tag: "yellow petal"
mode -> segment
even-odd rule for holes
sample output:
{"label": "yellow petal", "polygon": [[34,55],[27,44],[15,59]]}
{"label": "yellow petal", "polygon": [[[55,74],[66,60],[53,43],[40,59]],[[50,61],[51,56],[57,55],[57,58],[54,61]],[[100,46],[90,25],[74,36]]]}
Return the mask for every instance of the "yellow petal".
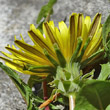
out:
{"label": "yellow petal", "polygon": [[[84,23],[84,18],[83,14],[79,13],[81,14],[78,14],[78,22],[77,33],[77,37],[82,37],[83,40],[81,47],[79,53],[79,55],[81,51],[86,40],[83,39],[87,39],[86,38],[87,34],[86,31],[87,29],[85,24]],[[85,37],[84,34],[86,35]],[[84,38],[83,37],[84,36]]]}
{"label": "yellow petal", "polygon": [[21,60],[24,61],[26,61],[30,64],[36,65],[38,63],[43,64],[47,64],[47,62],[39,57],[36,56],[28,53],[24,53],[15,49],[9,48],[11,47],[6,47],[7,50],[10,51],[10,52]]}
{"label": "yellow petal", "polygon": [[14,62],[10,60],[0,56],[0,58],[4,60],[6,63],[6,65],[12,69],[16,70],[17,71],[25,74],[36,75],[41,77],[45,77],[49,74],[47,73],[38,73],[32,72],[25,70],[26,71],[23,70],[24,66],[22,64],[22,66],[17,63]]}
{"label": "yellow petal", "polygon": [[[97,50],[102,40],[101,37],[101,31],[102,31],[100,27],[101,26],[101,14],[96,14],[96,15],[91,25],[89,30],[88,37],[91,37],[91,40],[85,52],[83,59],[85,59],[91,55],[91,54]],[[100,31],[99,29],[100,28]]]}
{"label": "yellow petal", "polygon": [[19,65],[19,64],[12,61],[4,57],[0,56],[1,60],[2,58],[3,60],[13,66],[8,66],[11,68],[15,70],[18,70],[18,68],[23,68],[23,65]]}
{"label": "yellow petal", "polygon": [[46,77],[50,74],[48,73],[37,73],[25,70],[26,71],[20,70],[18,71],[24,74],[35,75],[41,77]]}
{"label": "yellow petal", "polygon": [[16,49],[14,45],[11,46],[13,47],[11,48]]}
{"label": "yellow petal", "polygon": [[72,54],[75,50],[77,42],[77,27],[78,19],[78,15],[75,13],[73,13],[70,17],[70,50],[71,56]]}
{"label": "yellow petal", "polygon": [[28,53],[33,54],[44,59],[48,61],[44,54],[39,50],[30,45],[19,40],[16,40],[15,43],[20,49],[26,52],[30,52]]}
{"label": "yellow petal", "polygon": [[22,34],[20,34],[20,36],[22,40],[23,43],[24,41]]}
{"label": "yellow petal", "polygon": [[69,42],[70,44],[69,40],[70,36],[69,35],[69,30],[66,25],[62,20],[60,23],[59,21],[59,30],[61,35],[60,36],[62,40],[61,40],[63,47],[63,54],[65,58],[66,59],[67,59],[69,52],[69,46],[70,48]]}
{"label": "yellow petal", "polygon": [[43,26],[43,30],[46,37],[47,39],[47,37],[51,39],[50,40],[52,43],[53,44],[57,42],[55,38],[55,34],[52,29],[48,24],[49,23],[44,23]]}
{"label": "yellow petal", "polygon": [[86,24],[87,30],[88,31],[89,31],[91,24],[91,20],[90,16],[86,16],[84,22],[85,26]]}
{"label": "yellow petal", "polygon": [[11,58],[12,59],[16,59],[18,58],[13,55],[14,54],[11,55],[2,51],[0,52],[7,57]]}
{"label": "yellow petal", "polygon": [[87,25],[85,23],[84,26],[82,30],[82,36],[81,34],[83,41],[86,41],[88,36],[88,34]]}
{"label": "yellow petal", "polygon": [[83,14],[79,14],[78,17],[78,25],[77,32],[78,30],[77,35],[79,38],[81,36],[84,23],[84,18]]}
{"label": "yellow petal", "polygon": [[91,41],[88,47],[88,50],[86,54],[89,56],[95,52],[95,50],[96,52],[99,47],[99,45],[101,45],[102,38],[101,35],[102,29],[101,27],[99,31],[96,35]]}
{"label": "yellow petal", "polygon": [[56,58],[55,54],[53,50],[53,48],[50,43],[49,45],[49,42],[47,42],[38,29],[37,29],[32,25],[31,24],[31,29],[28,33],[30,37],[33,41],[34,43],[39,45],[42,49],[46,49],[49,53],[51,55],[55,58]]}
{"label": "yellow petal", "polygon": [[55,28],[54,23],[53,21],[49,21],[48,25],[51,26],[52,30],[53,29]]}
{"label": "yellow petal", "polygon": [[[56,43],[57,43],[57,44],[61,50],[61,41],[62,41],[60,32],[59,31],[58,28],[54,27],[54,25],[53,21],[48,22],[50,23],[44,23],[43,26],[43,30],[46,37],[46,39],[49,43],[50,41],[52,45]],[[59,33],[59,35],[57,35],[57,33],[58,31]],[[61,39],[61,40],[60,41],[60,39]]]}
{"label": "yellow petal", "polygon": [[62,40],[61,35],[58,28],[55,28],[56,37],[58,44],[59,47],[62,52],[63,52],[63,44]]}
{"label": "yellow petal", "polygon": [[96,16],[95,16],[90,28],[89,33],[88,37],[89,36],[91,36],[91,37],[96,35],[97,32],[100,26],[101,20],[101,14],[97,13]]}

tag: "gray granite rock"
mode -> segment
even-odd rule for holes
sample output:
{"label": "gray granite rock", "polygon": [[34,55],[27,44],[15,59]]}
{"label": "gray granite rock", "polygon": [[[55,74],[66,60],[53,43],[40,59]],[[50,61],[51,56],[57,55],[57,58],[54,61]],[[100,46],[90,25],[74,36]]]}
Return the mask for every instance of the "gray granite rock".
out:
{"label": "gray granite rock", "polygon": [[[39,11],[42,5],[46,4],[49,1],[47,0],[0,0],[0,51],[7,51],[3,48],[8,44],[12,45],[14,40],[14,36],[16,35],[18,39],[21,32],[24,38],[27,43],[32,43],[29,38],[27,34],[27,32],[29,29],[29,25],[32,24],[36,24],[36,19]],[[64,20],[64,19],[67,15],[67,25],[69,22],[69,18],[68,16],[73,12],[84,13],[84,15],[88,15],[92,17],[92,19],[97,12],[102,13],[102,23],[104,22],[110,11],[110,1],[108,0],[65,0],[58,0],[57,4],[55,5],[54,6],[54,16],[53,14],[51,18],[53,21],[54,19],[56,26],[59,21]],[[5,73],[0,69],[0,110],[26,110],[26,106],[23,100],[18,91],[14,85]],[[28,77],[27,75],[21,75],[21,77],[27,81]]]}

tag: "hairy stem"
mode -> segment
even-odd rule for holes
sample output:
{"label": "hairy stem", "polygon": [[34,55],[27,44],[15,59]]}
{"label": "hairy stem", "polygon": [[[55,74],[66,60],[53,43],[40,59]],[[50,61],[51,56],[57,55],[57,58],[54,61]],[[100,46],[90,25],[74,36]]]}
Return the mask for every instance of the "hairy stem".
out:
{"label": "hairy stem", "polygon": [[74,110],[75,106],[75,99],[73,95],[69,95],[69,110]]}

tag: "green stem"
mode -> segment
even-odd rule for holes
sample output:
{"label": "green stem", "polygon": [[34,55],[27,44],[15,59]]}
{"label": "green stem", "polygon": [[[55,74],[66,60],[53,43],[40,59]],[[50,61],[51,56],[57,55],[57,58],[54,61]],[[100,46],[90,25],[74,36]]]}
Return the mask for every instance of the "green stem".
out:
{"label": "green stem", "polygon": [[46,17],[45,22],[48,22],[50,18],[50,13],[48,13],[48,15]]}
{"label": "green stem", "polygon": [[75,97],[73,95],[69,95],[69,110],[74,110],[75,106]]}

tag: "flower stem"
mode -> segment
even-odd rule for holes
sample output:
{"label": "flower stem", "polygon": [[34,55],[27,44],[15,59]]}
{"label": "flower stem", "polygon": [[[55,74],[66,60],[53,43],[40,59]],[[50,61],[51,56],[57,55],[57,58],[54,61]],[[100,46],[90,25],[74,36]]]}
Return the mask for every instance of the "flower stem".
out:
{"label": "flower stem", "polygon": [[74,110],[75,106],[75,99],[73,95],[69,95],[69,110]]}
{"label": "flower stem", "polygon": [[[43,84],[43,92],[44,100],[47,100],[48,98],[47,87],[47,83],[44,79]],[[47,106],[46,105],[45,110],[49,110],[49,106]]]}

